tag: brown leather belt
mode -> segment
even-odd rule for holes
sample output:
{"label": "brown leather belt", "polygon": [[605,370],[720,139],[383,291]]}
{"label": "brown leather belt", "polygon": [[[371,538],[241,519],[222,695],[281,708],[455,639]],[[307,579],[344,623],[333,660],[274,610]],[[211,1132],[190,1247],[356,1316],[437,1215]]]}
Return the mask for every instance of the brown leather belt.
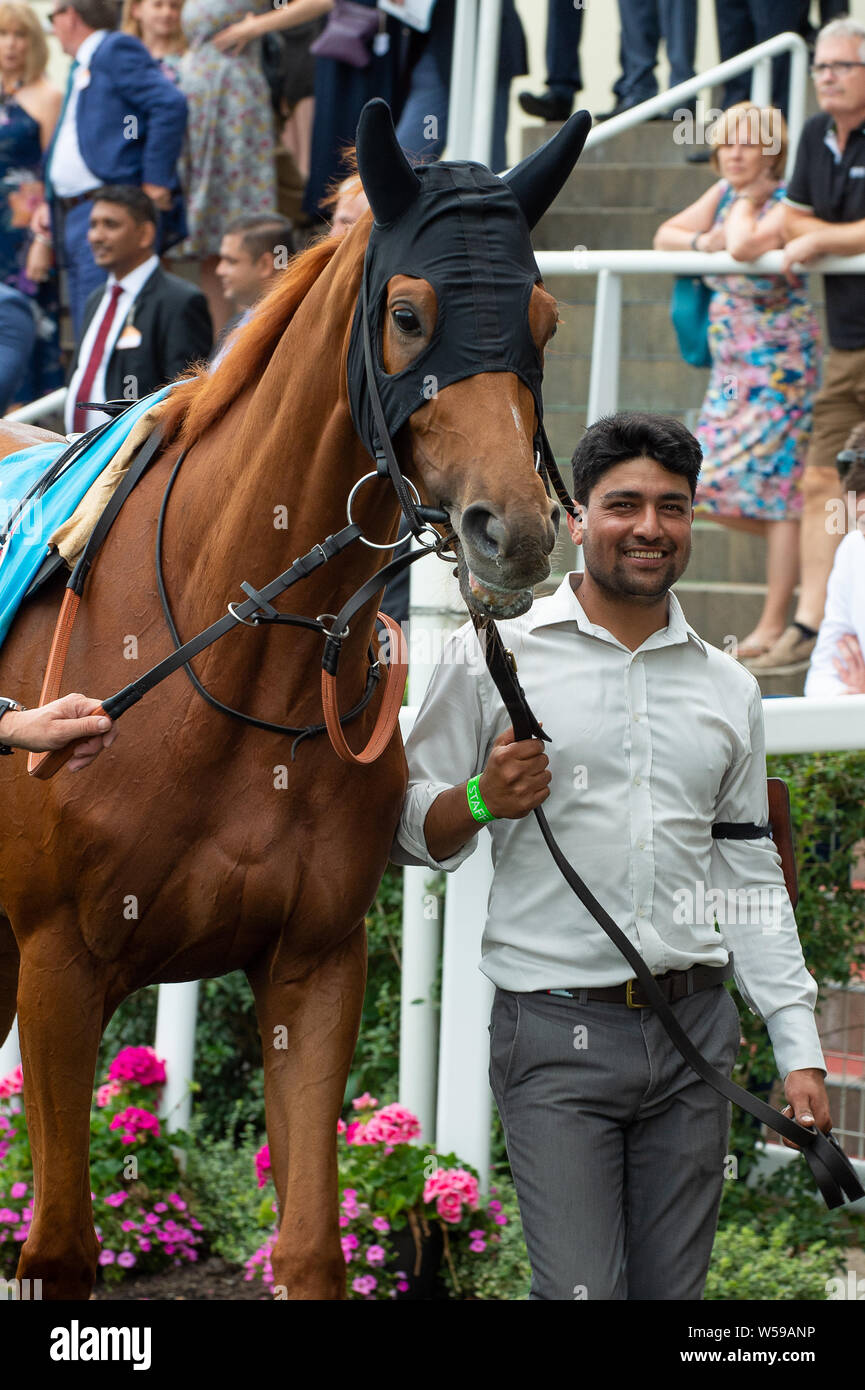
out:
{"label": "brown leather belt", "polygon": [[97,188],[78,195],[67,197],[61,197],[54,194],[54,201],[64,213],[68,213],[70,210],[84,202],[93,200],[96,195],[100,190]]}
{"label": "brown leather belt", "polygon": [[[684,971],[672,970],[653,978],[668,1002],[673,1002],[704,989],[719,985],[733,976],[732,954],[726,965],[714,967],[695,965]],[[595,988],[571,987],[564,989],[535,991],[547,994],[565,995],[584,1001],[622,1003],[631,1008],[646,1008],[653,1007],[646,1000],[643,990],[638,981],[633,978],[618,986]]]}

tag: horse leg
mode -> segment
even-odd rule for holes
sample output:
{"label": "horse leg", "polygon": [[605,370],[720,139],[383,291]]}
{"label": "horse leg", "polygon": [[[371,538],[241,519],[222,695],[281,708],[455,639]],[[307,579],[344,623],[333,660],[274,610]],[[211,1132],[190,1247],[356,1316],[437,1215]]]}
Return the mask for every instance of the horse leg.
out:
{"label": "horse leg", "polygon": [[275,1294],[294,1299],[341,1299],[345,1292],[345,1264],[339,1240],[336,1129],[359,1027],[366,977],[366,932],[363,922],[305,978],[285,983],[271,982],[266,960],[247,971],[254,993],[264,1056],[266,1116],[272,1170],[280,1212],[280,1232],[271,1256]]}
{"label": "horse leg", "polygon": [[34,1214],[28,1237],[22,1249],[17,1273],[19,1279],[40,1279],[45,1299],[88,1299],[95,1279],[99,1249],[93,1222],[89,1168],[89,1125],[97,1053],[103,1027],[107,984],[106,971],[89,956],[72,924],[57,922],[22,944],[18,999],[19,1031],[24,1079],[24,1101],[34,1172]]}
{"label": "horse leg", "polygon": [[16,1014],[19,964],[19,950],[9,920],[0,913],[0,1046],[7,1039]]}

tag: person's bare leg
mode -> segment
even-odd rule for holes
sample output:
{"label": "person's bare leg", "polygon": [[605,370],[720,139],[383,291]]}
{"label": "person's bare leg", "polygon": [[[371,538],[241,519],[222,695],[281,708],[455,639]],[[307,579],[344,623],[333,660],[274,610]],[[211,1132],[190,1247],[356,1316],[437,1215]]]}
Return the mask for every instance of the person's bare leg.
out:
{"label": "person's bare leg", "polygon": [[751,637],[747,640],[753,645],[761,644],[768,646],[778,638],[786,628],[790,603],[799,575],[799,521],[794,519],[766,522],[767,556],[767,595],[763,611]]}
{"label": "person's bare leg", "polygon": [[834,511],[826,504],[843,496],[843,490],[836,467],[806,466],[800,484],[803,497],[803,511],[800,536],[800,559],[801,567],[800,590],[795,621],[817,631],[823,616],[827,586],[836,550],[842,538],[838,527],[829,525]]}
{"label": "person's bare leg", "polygon": [[280,143],[291,152],[304,179],[308,179],[310,170],[311,144],[315,105],[314,97],[303,97],[293,108],[284,125],[280,137]]}

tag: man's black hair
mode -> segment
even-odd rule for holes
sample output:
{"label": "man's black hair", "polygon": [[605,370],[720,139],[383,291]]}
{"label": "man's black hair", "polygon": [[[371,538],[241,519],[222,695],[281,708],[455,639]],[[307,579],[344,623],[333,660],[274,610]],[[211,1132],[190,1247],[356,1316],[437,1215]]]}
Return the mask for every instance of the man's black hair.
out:
{"label": "man's black hair", "polygon": [[94,30],[114,30],[118,24],[118,8],[115,0],[76,0],[67,7],[76,12],[84,23]]}
{"label": "man's black hair", "polygon": [[645,412],[620,412],[611,416],[603,417],[588,428],[576,448],[572,461],[575,500],[583,506],[587,505],[590,492],[603,474],[612,467],[635,458],[646,457],[655,461],[671,473],[681,474],[687,479],[693,500],[702,460],[702,449],[692,433],[677,419]]}
{"label": "man's black hair", "polygon": [[152,198],[139,187],[131,185],[107,185],[98,189],[93,195],[92,202],[107,202],[120,205],[127,209],[137,223],[151,222],[154,226],[158,226],[158,212]]}
{"label": "man's black hair", "polygon": [[254,262],[265,254],[269,254],[275,257],[281,252],[291,255],[294,250],[294,231],[292,222],[278,213],[241,214],[225,225],[223,235],[239,235],[244,249]]}

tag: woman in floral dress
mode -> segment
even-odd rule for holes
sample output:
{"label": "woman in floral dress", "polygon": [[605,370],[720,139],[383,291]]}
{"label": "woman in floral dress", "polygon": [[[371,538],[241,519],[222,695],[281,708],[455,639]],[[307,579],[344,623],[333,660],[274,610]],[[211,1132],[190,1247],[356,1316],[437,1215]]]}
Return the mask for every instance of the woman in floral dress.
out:
{"label": "woman in floral dress", "polygon": [[[753,631],[738,644],[735,654],[744,659],[763,654],[786,628],[788,608],[798,576],[798,534],[802,503],[798,487],[811,427],[813,401],[820,381],[820,332],[801,277],[726,275],[703,277],[713,292],[709,317],[709,343],[713,369],[696,431],[705,455],[695,503],[697,514],[723,525],[764,535],[767,542],[767,593],[763,611]],[[742,103],[727,110],[712,130],[713,161],[723,177],[698,200],[662,225],[655,237],[655,249],[727,251],[737,260],[748,261],[783,245],[782,172],[786,155],[786,132],[780,111]]]}
{"label": "woman in floral dress", "polygon": [[183,31],[189,46],[180,64],[180,84],[188,102],[187,136],[179,170],[185,194],[189,235],[179,248],[179,254],[201,260],[201,286],[207,297],[216,331],[224,325],[230,311],[215,275],[223,229],[230,220],[244,213],[269,212],[275,208],[274,135],[269,92],[261,70],[257,43],[248,46],[238,53],[223,53],[212,41],[217,33],[242,18],[250,8],[262,13],[271,8],[268,0],[185,0],[182,12]]}

